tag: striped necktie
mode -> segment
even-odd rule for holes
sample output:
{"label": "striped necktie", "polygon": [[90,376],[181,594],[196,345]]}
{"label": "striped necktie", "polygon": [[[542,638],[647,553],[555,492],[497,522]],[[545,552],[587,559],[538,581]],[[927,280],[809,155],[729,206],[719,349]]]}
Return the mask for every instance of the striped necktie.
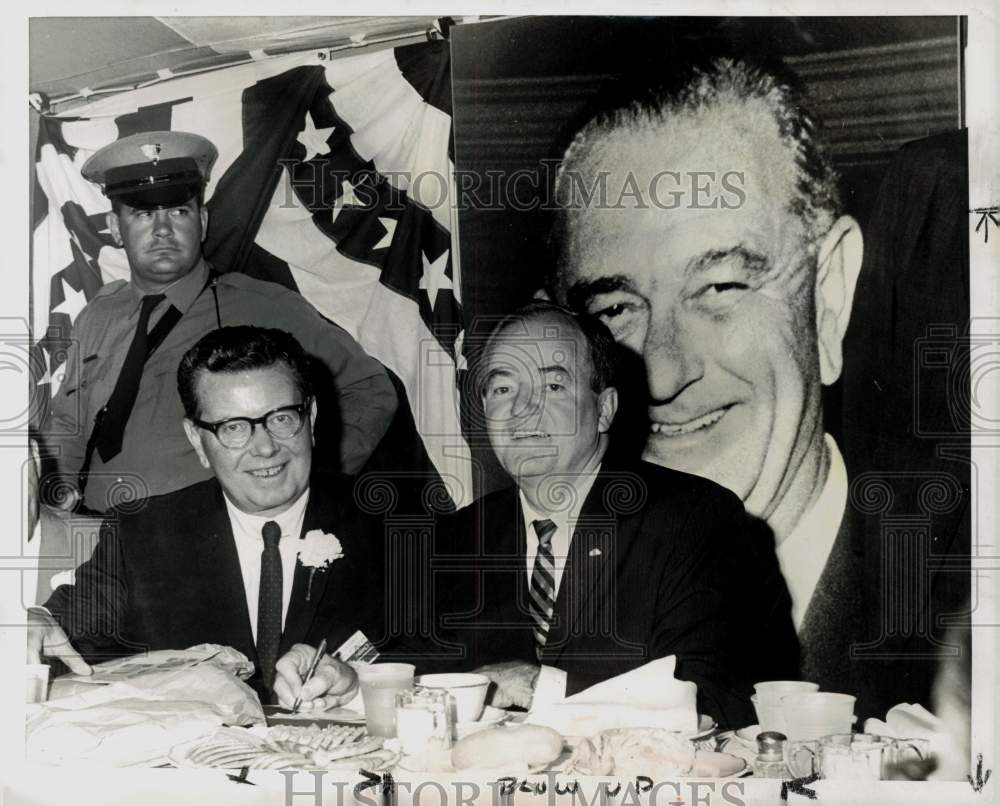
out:
{"label": "striped necktie", "polygon": [[546,519],[532,521],[532,525],[538,537],[539,541],[530,583],[529,608],[533,623],[536,656],[540,659],[545,645],[556,597],[554,570],[554,561],[552,549],[552,538],[557,528],[553,521]]}
{"label": "striped necktie", "polygon": [[263,525],[262,532],[264,547],[261,556],[257,627],[257,649],[262,681],[268,690],[272,689],[282,629],[282,592],[283,584],[281,556],[278,547],[281,535],[281,529],[275,521],[268,521]]}

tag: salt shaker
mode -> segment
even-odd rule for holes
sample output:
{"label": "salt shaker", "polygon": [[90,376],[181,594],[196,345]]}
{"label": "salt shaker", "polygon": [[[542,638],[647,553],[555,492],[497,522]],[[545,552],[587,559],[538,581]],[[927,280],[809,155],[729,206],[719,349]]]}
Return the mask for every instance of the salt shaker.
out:
{"label": "salt shaker", "polygon": [[759,778],[767,778],[787,780],[791,777],[784,759],[784,745],[786,741],[786,736],[780,732],[766,731],[757,735],[758,751],[753,763],[753,776]]}

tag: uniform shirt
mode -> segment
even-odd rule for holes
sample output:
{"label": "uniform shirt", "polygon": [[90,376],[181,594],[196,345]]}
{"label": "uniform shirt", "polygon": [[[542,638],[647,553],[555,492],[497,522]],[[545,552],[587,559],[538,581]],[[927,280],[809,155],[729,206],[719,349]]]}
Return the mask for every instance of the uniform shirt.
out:
{"label": "uniform shirt", "polygon": [[[105,464],[94,450],[85,492],[85,505],[102,513],[122,501],[170,492],[208,478],[212,473],[201,466],[183,431],[184,412],[177,389],[176,371],[182,355],[204,335],[220,325],[254,325],[284,330],[296,337],[305,351],[321,361],[332,374],[337,391],[340,420],[340,470],[355,473],[370,455],[389,426],[397,404],[396,392],[382,364],[367,355],[346,331],[323,318],[302,296],[281,286],[237,273],[220,274],[214,293],[206,285],[209,267],[203,260],[193,271],[166,290],[166,298],[151,312],[150,331],[172,304],[184,314],[145,364],[138,395],[124,433],[122,452]],[[55,451],[59,475],[74,483],[82,465],[97,413],[107,404],[119,376],[138,321],[142,294],[126,281],[117,281],[104,285],[76,319],[72,344],[67,354],[65,376],[52,402],[43,430],[47,448]]]}
{"label": "uniform shirt", "polygon": [[265,523],[272,520],[280,526],[281,534],[278,547],[282,563],[282,630],[288,612],[295,572],[305,511],[309,497],[308,488],[287,510],[273,517],[265,517],[242,512],[224,495],[225,502],[232,529],[240,566],[253,638],[257,641],[257,633],[261,556],[264,546],[262,531]]}

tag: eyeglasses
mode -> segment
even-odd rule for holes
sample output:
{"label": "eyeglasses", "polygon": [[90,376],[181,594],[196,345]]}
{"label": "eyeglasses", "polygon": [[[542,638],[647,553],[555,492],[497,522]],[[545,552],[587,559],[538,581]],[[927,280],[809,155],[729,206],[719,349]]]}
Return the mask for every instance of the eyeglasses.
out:
{"label": "eyeglasses", "polygon": [[241,448],[247,445],[251,440],[257,425],[262,425],[273,438],[285,440],[294,437],[301,431],[311,404],[311,399],[307,399],[300,404],[280,407],[272,410],[257,418],[235,417],[216,422],[208,422],[192,418],[192,422],[200,428],[210,431],[223,446],[229,448]]}

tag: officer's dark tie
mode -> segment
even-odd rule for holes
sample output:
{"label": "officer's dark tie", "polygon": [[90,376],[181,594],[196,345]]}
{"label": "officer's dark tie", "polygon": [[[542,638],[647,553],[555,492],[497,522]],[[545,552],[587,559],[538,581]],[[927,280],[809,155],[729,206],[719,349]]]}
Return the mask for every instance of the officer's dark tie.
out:
{"label": "officer's dark tie", "polygon": [[554,560],[551,543],[557,528],[553,521],[546,519],[532,521],[532,525],[538,537],[539,542],[530,583],[529,611],[532,617],[536,656],[540,658],[545,644],[556,597],[554,575]]}
{"label": "officer's dark tie", "polygon": [[282,563],[278,546],[281,535],[281,529],[275,521],[267,521],[262,528],[264,547],[261,557],[257,625],[257,648],[262,681],[268,690],[272,689],[282,628]]}
{"label": "officer's dark tie", "polygon": [[151,313],[158,303],[163,300],[164,294],[144,296],[135,333],[114,389],[105,408],[97,437],[96,448],[103,462],[108,462],[121,452],[124,431],[136,400],[145,362],[148,354],[148,324]]}

